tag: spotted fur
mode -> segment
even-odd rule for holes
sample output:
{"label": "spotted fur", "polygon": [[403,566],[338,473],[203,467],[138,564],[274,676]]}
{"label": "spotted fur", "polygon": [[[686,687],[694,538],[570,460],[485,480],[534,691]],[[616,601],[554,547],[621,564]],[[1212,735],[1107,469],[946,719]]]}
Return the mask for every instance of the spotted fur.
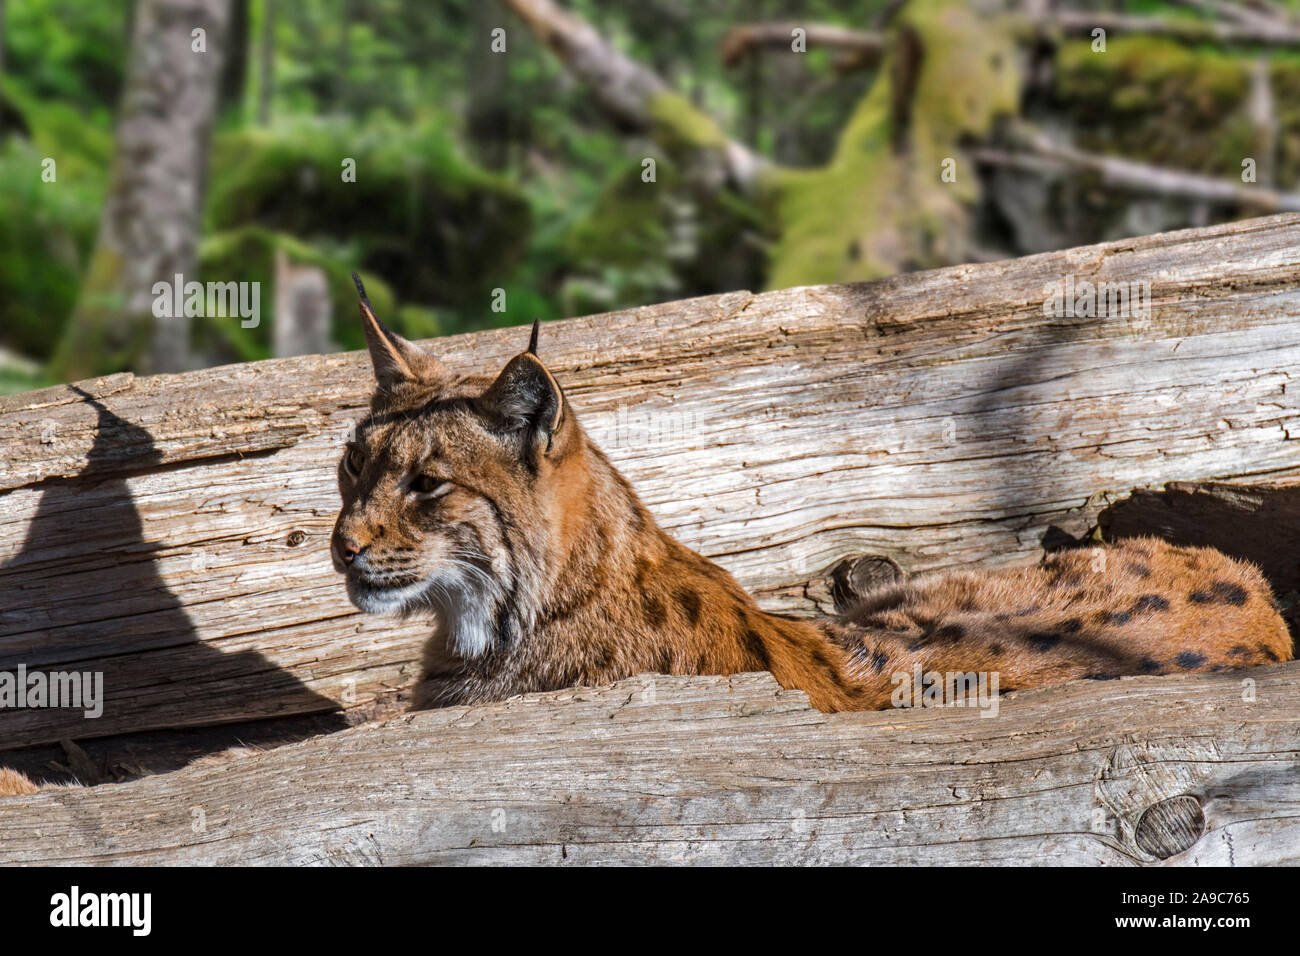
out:
{"label": "spotted fur", "polygon": [[1033,568],[924,576],[879,588],[838,619],[805,620],[764,612],[726,571],[685,547],[661,530],[624,478],[585,434],[559,384],[536,355],[536,338],[494,378],[459,375],[387,329],[374,315],[361,289],[363,319],[378,384],[368,416],[360,423],[338,469],[342,504],[330,550],[355,604],[366,612],[431,613],[435,623],[414,697],[417,708],[470,703],[580,684],[601,684],[640,673],[725,674],[768,669],[782,686],[805,690],[814,706],[826,711],[888,707],[895,675],[913,670],[998,672],[1003,690],[1073,680],[1239,668],[1292,657],[1291,640],[1259,571],[1211,549],[1179,548],[1153,539],[1054,554]]}

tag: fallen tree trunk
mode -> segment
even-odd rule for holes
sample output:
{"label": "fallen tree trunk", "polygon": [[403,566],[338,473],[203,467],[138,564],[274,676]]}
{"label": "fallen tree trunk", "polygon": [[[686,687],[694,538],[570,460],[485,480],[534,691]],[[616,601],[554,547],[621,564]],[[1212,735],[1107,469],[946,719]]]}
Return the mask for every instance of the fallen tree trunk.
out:
{"label": "fallen tree trunk", "polygon": [[781,690],[768,674],[718,678],[639,677],[610,687],[534,695],[495,705],[427,712],[294,744],[215,768],[191,768],[118,786],[50,791],[4,801],[0,864],[490,864],[595,863],[832,864],[1275,864],[1300,862],[1300,789],[1296,745],[1300,737],[1300,663],[1254,669],[1248,694],[1241,673],[1075,684],[1005,697],[994,720],[977,710],[930,709],[827,715],[809,709],[804,694]]}
{"label": "fallen tree trunk", "polygon": [[[1100,11],[1047,10],[1040,14],[1028,13],[1024,19],[1032,28],[1026,35],[1047,35],[1064,34],[1092,40],[1096,29],[1117,33],[1165,37],[1176,41],[1196,44],[1213,43],[1286,48],[1300,46],[1300,29],[1278,18],[1260,17],[1251,21],[1230,23],[1216,20],[1138,16]],[[862,55],[856,65],[860,68],[874,66],[889,42],[884,35],[872,30],[860,30],[828,24],[785,22],[756,22],[735,27],[724,39],[720,54],[724,65],[732,66],[762,46],[789,49],[794,28],[802,29],[809,45],[852,51]]]}
{"label": "fallen tree trunk", "polygon": [[759,176],[770,167],[768,160],[745,145],[725,135],[710,116],[696,109],[655,72],[624,55],[583,19],[549,0],[505,0],[507,4],[588,90],[593,102],[622,128],[652,133],[696,170],[696,178],[702,181],[713,180],[718,188],[728,181],[747,191],[756,188]]}
{"label": "fallen tree trunk", "polygon": [[[846,555],[876,551],[915,571],[1030,560],[1048,524],[1083,531],[1114,493],[1176,481],[1245,479],[1283,484],[1300,480],[1293,371],[1300,362],[1300,216],[1282,216],[1004,261],[906,275],[868,284],[736,293],[548,324],[540,347],[586,426],[674,535],[727,567],[770,608],[809,613],[829,607],[824,572]],[[427,623],[362,616],[349,605],[326,548],[338,503],[334,471],[345,434],[366,404],[372,378],[365,355],[356,353],[279,360],[143,379],[122,375],[0,399],[0,670],[101,672],[106,696],[102,717],[56,708],[0,708],[0,748],[365,706],[410,685]],[[1043,303],[1066,281],[1150,284],[1149,315],[1046,317]],[[523,328],[439,339],[433,345],[450,366],[471,371],[499,367],[528,341]]]}

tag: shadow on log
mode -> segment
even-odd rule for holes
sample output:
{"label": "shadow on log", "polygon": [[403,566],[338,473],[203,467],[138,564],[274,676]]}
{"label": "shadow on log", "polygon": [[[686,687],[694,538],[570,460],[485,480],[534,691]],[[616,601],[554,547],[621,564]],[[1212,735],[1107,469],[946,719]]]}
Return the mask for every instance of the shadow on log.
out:
{"label": "shadow on log", "polygon": [[[183,606],[158,573],[157,554],[165,545],[147,540],[128,481],[120,475],[99,480],[56,479],[42,485],[40,500],[20,552],[0,565],[0,739],[17,743],[49,734],[71,739],[96,736],[96,721],[113,711],[112,726],[121,726],[124,719],[147,726],[196,724],[170,689],[180,685],[184,702],[225,697],[230,675],[258,675],[252,690],[264,715],[334,707],[253,649],[227,654],[201,641]],[[96,416],[93,443],[86,454],[86,471],[93,474],[101,457],[129,448],[136,468],[147,469],[159,459],[149,432],[120,418],[95,397],[72,385]],[[68,757],[81,784],[95,784],[108,775],[84,760],[77,767],[79,749],[67,747]],[[315,734],[343,728],[348,723],[338,714],[319,718],[311,726]],[[11,760],[41,778],[50,776],[45,768]],[[80,596],[76,605],[61,604],[56,597],[69,592]],[[199,737],[190,748],[195,757],[205,750]],[[209,742],[217,750],[232,745],[219,737]],[[196,570],[202,571],[202,552],[191,558]],[[57,442],[56,428],[41,441]]]}

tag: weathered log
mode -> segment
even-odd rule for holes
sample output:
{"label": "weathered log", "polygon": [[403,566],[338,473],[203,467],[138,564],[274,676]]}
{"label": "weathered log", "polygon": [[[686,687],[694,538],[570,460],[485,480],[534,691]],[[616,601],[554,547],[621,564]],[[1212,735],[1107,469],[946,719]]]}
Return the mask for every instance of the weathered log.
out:
{"label": "weathered log", "polygon": [[1084,682],[1004,697],[993,720],[977,709],[923,709],[828,715],[811,710],[803,693],[780,690],[768,674],[720,678],[640,677],[608,687],[522,697],[501,704],[421,713],[305,741],[215,767],[194,767],[117,786],[53,790],[3,801],[0,864],[489,864],[594,863],[843,864],[1251,864],[1300,862],[1300,782],[1295,745],[1300,738],[1300,663],[1229,674]]}
{"label": "weathered log", "polygon": [[[825,572],[847,555],[887,554],[911,571],[1028,560],[1049,524],[1083,531],[1107,502],[1102,492],[1202,480],[1300,481],[1293,369],[1300,363],[1300,216],[1286,215],[1024,258],[902,276],[868,284],[735,293],[547,324],[540,347],[591,434],[622,468],[667,530],[733,571],[768,607],[806,613],[831,607]],[[107,705],[98,720],[67,709],[0,709],[0,747],[363,706],[409,685],[428,624],[359,615],[330,567],[326,544],[337,506],[335,468],[344,435],[366,405],[372,374],[362,353],[263,362],[153,378],[112,377],[0,399],[0,669],[102,671]],[[1043,301],[1066,279],[1150,284],[1149,315],[1048,318]],[[498,368],[528,340],[524,328],[441,339],[432,345],[453,368]]]}

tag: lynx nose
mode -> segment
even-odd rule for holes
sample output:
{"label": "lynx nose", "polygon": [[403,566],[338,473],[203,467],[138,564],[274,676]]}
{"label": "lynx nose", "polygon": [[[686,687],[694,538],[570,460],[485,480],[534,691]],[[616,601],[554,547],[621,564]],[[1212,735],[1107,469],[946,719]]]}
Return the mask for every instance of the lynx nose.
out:
{"label": "lynx nose", "polygon": [[358,543],[355,539],[342,535],[336,534],[333,541],[335,554],[342,563],[349,565],[365,550],[365,546]]}

